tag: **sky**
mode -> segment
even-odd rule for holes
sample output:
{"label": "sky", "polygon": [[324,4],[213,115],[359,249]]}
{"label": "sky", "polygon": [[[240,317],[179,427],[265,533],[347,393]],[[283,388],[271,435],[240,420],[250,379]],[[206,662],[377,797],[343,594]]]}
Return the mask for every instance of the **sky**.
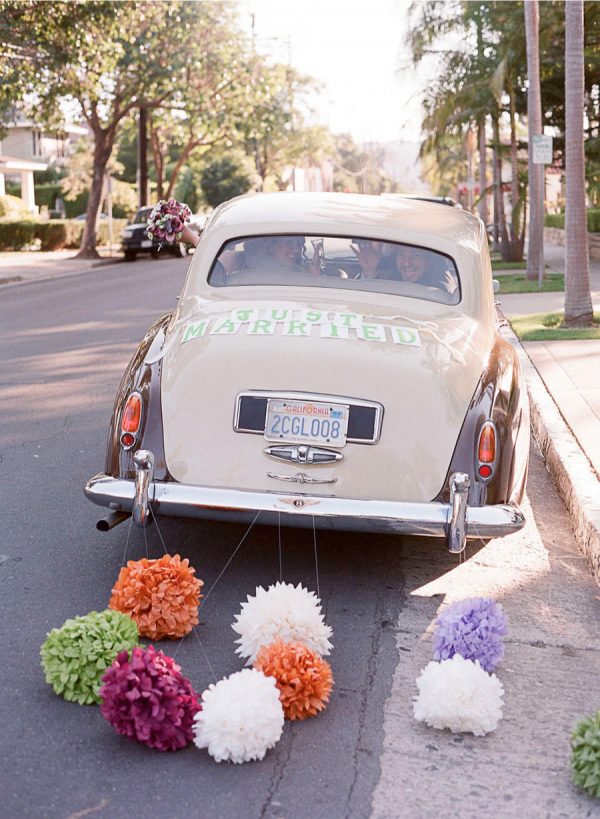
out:
{"label": "sky", "polygon": [[343,0],[243,0],[239,4],[242,25],[250,30],[252,13],[254,17],[257,47],[261,52],[274,54],[280,62],[290,62],[295,68],[320,80],[325,85],[315,101],[319,120],[334,132],[350,132],[357,142],[416,141],[420,139],[421,114],[419,92],[427,80],[422,69],[418,73],[411,64],[407,38],[409,0],[357,0],[353,3]]}

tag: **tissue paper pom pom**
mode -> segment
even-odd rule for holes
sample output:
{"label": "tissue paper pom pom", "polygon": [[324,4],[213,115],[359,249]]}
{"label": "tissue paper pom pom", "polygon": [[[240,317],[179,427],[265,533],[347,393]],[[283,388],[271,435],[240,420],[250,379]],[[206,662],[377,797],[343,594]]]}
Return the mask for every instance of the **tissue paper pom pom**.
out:
{"label": "tissue paper pom pom", "polygon": [[436,629],[433,638],[433,660],[444,660],[459,654],[466,659],[477,660],[485,671],[493,671],[496,665],[501,659],[504,653],[503,637],[508,633],[507,620],[501,605],[489,598],[475,598],[458,601],[452,604],[443,611],[435,622]]}
{"label": "tissue paper pom pom", "polygon": [[259,586],[254,597],[248,596],[247,602],[242,604],[241,611],[232,627],[241,637],[234,642],[239,643],[236,653],[247,659],[245,664],[250,665],[255,659],[260,648],[277,640],[281,640],[285,642],[300,641],[321,655],[327,655],[331,651],[332,645],[329,639],[331,635],[331,628],[325,625],[320,603],[314,592],[309,592],[299,584],[295,587],[291,584],[278,582],[266,591]]}
{"label": "tissue paper pom pom", "polygon": [[127,616],[107,609],[100,613],[93,611],[86,615],[67,620],[60,629],[50,631],[40,651],[46,682],[52,685],[55,692],[68,700],[83,704],[99,703],[98,691],[102,675],[120,651],[134,647],[138,641],[138,630],[136,624]]}
{"label": "tissue paper pom pom", "polygon": [[112,666],[104,674],[100,691],[102,702],[100,708],[102,714],[118,733],[141,742],[160,751],[175,750],[185,747],[193,738],[192,722],[200,707],[198,695],[194,691],[189,680],[180,673],[180,667],[170,658],[150,645],[146,649],[134,647],[130,659],[127,651],[119,654]]}
{"label": "tissue paper pom pom", "polygon": [[235,763],[262,759],[268,749],[272,748],[279,739],[283,730],[284,718],[283,710],[275,680],[254,669],[245,669],[209,686],[202,696],[202,710],[196,714],[194,721],[194,742],[198,748],[206,748],[215,761],[231,761]]}
{"label": "tissue paper pom pom", "polygon": [[495,675],[486,673],[477,662],[465,659],[457,653],[453,658],[439,663],[431,662],[425,667],[417,681],[419,693],[414,702],[414,714],[416,719],[425,722],[432,727],[441,729],[448,728],[453,732],[470,732],[477,736],[482,736],[496,729],[498,723],[502,716],[503,698],[503,686]]}
{"label": "tissue paper pom pom", "polygon": [[195,571],[187,559],[181,560],[180,556],[165,555],[159,559],[142,559],[138,561],[130,561],[121,569],[109,602],[110,608],[127,614],[137,623],[140,635],[155,640],[180,638],[190,632],[193,626],[198,624],[198,610],[202,581],[194,577]]}
{"label": "tissue paper pom pom", "polygon": [[587,717],[578,724],[571,737],[571,774],[574,783],[585,790],[591,797],[600,798],[600,710],[595,715]]}
{"label": "tissue paper pom pom", "polygon": [[280,693],[280,699],[283,705],[285,718],[291,720],[302,719],[314,716],[325,708],[329,698],[333,684],[331,666],[316,653],[300,642],[285,643],[278,641],[260,649],[253,667],[275,679]]}

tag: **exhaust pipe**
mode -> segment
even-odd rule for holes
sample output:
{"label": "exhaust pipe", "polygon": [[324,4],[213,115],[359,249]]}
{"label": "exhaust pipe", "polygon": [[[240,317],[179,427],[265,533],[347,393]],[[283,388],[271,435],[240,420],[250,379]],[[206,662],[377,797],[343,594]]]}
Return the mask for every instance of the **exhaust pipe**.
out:
{"label": "exhaust pipe", "polygon": [[107,532],[130,517],[132,513],[120,511],[114,511],[105,517],[97,521],[96,526],[97,530],[103,532]]}

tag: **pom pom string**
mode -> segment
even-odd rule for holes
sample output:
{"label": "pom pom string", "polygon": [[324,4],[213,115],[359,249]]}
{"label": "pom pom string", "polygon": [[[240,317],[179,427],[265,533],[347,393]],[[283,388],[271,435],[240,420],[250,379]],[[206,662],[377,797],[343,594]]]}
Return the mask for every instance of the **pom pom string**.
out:
{"label": "pom pom string", "polygon": [[320,594],[319,571],[318,568],[317,545],[316,534],[315,521],[314,514],[312,517],[313,539],[315,564],[317,596],[320,600],[321,595]]}
{"label": "pom pom string", "polygon": [[231,555],[223,568],[210,588],[204,596],[200,604],[200,609],[204,603],[205,604],[208,598],[218,583],[235,556],[247,537],[259,517],[261,509],[259,510],[253,520],[248,527],[245,533]]}
{"label": "pom pom string", "polygon": [[130,515],[125,546],[121,563],[121,566],[125,566],[126,559],[129,543],[132,526],[133,517]]}

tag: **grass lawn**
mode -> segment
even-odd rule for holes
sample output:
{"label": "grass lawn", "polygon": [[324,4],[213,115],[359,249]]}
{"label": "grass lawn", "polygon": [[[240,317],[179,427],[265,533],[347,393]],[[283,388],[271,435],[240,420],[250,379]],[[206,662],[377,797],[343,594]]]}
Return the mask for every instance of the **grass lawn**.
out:
{"label": "grass lawn", "polygon": [[516,269],[523,270],[527,268],[527,262],[525,258],[521,261],[505,262],[500,258],[492,258],[491,262],[493,270],[514,270]]}
{"label": "grass lawn", "polygon": [[563,313],[547,313],[515,317],[509,319],[512,328],[521,341],[542,341],[588,339],[600,339],[600,313],[594,314],[594,328],[563,328],[559,326],[563,316]]}
{"label": "grass lawn", "polygon": [[500,284],[499,294],[548,292],[553,291],[564,291],[564,275],[561,273],[546,273],[544,277],[543,286],[541,290],[537,287],[539,282],[528,280],[523,272],[514,274],[499,275],[498,280]]}

